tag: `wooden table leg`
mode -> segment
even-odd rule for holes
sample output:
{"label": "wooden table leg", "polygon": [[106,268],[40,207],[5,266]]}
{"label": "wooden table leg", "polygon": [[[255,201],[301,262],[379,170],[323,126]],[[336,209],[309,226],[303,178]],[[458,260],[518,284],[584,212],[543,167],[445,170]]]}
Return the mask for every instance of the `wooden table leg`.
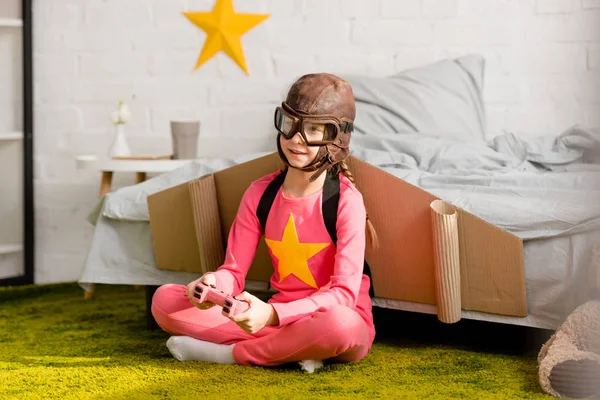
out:
{"label": "wooden table leg", "polygon": [[[103,171],[101,183],[98,197],[100,198],[111,191],[112,184],[113,172],[111,171]],[[84,300],[89,300],[93,298],[95,294],[95,284],[91,283],[89,291],[84,291]]]}
{"label": "wooden table leg", "polygon": [[103,171],[102,175],[102,179],[100,188],[99,197],[100,198],[111,191],[113,172],[111,171]]}
{"label": "wooden table leg", "polygon": [[146,180],[147,176],[146,172],[136,172],[136,184],[138,184],[143,182]]}

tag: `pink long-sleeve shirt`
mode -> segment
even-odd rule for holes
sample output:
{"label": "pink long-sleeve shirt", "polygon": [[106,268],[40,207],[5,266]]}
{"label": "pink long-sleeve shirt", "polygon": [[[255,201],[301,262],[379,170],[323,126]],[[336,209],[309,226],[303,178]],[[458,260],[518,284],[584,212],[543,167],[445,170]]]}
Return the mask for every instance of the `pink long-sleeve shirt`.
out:
{"label": "pink long-sleeve shirt", "polygon": [[[363,266],[365,250],[365,230],[366,214],[362,195],[344,174],[340,174],[340,196],[337,221],[337,247],[332,241],[325,226],[322,214],[322,189],[304,197],[292,198],[285,195],[281,188],[277,193],[266,224],[265,237],[275,270],[270,280],[272,287],[278,291],[269,301],[277,313],[280,326],[291,323],[323,306],[343,305],[357,310],[367,322],[371,321],[371,304],[368,292],[370,281],[363,273]],[[224,264],[215,273],[219,289],[237,295],[243,290],[245,279],[254,257],[262,232],[256,212],[259,201],[267,186],[282,171],[278,171],[265,176],[253,182],[245,192],[230,231]]]}

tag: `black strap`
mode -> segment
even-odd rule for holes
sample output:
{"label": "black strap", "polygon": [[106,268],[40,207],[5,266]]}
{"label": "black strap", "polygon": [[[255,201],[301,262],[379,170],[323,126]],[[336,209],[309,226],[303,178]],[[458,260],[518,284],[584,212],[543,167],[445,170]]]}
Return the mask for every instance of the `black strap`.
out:
{"label": "black strap", "polygon": [[364,263],[363,270],[363,274],[369,277],[370,282],[369,289],[369,295],[371,298],[375,297],[374,291],[374,287],[373,283],[372,278],[370,267],[365,258]]}
{"label": "black strap", "polygon": [[273,203],[276,196],[285,179],[286,174],[288,170],[285,170],[281,173],[270,182],[262,196],[257,207],[257,216],[261,225],[263,234],[265,231],[266,223]]}
{"label": "black strap", "polygon": [[[326,228],[335,246],[337,246],[337,218],[340,194],[340,184],[339,175],[336,174],[332,176],[328,174],[324,182],[322,202],[322,214]],[[272,180],[267,187],[260,200],[257,209],[257,216],[261,225],[263,234],[265,232],[266,224],[272,205],[277,194],[285,179],[287,170],[285,170]],[[374,297],[374,290],[370,268],[365,258],[363,270],[363,273],[368,276],[371,281],[369,292],[370,297]]]}
{"label": "black strap", "polygon": [[322,201],[322,214],[326,228],[334,244],[337,245],[337,229],[336,225],[337,221],[338,208],[340,195],[340,183],[338,175],[332,176],[328,174],[324,183]]}
{"label": "black strap", "polygon": [[[333,176],[327,175],[323,188],[322,211],[323,218],[327,230],[334,244],[337,245],[337,229],[336,225],[340,194],[340,186],[339,175],[337,174]],[[366,259],[364,261],[363,272],[372,281],[371,271]],[[374,297],[374,289],[371,281],[369,292],[370,297]]]}

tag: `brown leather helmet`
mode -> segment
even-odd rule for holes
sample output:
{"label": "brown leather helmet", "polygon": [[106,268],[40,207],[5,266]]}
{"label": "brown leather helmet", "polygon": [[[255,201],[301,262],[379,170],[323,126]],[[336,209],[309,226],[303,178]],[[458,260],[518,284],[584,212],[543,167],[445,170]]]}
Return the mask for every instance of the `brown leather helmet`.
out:
{"label": "brown leather helmet", "polygon": [[[318,154],[310,164],[299,169],[305,171],[317,171],[309,178],[312,182],[325,171],[337,163],[346,159],[350,155],[349,145],[356,111],[353,92],[350,84],[344,80],[334,75],[325,73],[303,75],[293,84],[289,91],[286,99],[281,106],[276,108],[274,122],[279,133],[277,137],[277,146],[280,157],[289,167],[296,168],[291,166],[282,151],[280,144],[280,134],[290,140],[296,133],[300,133],[307,145],[320,147]],[[314,131],[314,126],[319,126],[319,132]]]}

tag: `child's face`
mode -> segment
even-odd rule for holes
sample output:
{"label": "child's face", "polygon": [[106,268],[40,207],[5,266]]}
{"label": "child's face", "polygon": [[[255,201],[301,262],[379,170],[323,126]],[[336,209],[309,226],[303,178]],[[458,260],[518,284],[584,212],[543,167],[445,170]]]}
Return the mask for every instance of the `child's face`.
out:
{"label": "child's face", "polygon": [[[288,161],[293,167],[300,168],[304,167],[311,163],[317,156],[320,147],[316,146],[307,146],[301,134],[298,132],[289,140],[282,135],[280,135],[280,144],[283,152]],[[305,132],[309,141],[312,140],[323,140],[325,126],[321,124],[312,124],[309,132]]]}

